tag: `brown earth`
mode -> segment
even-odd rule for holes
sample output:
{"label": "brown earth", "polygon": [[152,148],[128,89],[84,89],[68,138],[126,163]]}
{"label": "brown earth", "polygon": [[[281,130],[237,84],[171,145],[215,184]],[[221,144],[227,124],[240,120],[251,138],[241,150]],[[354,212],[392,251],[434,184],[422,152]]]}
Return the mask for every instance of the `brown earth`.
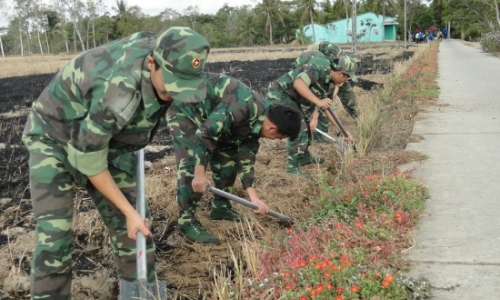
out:
{"label": "brown earth", "polygon": [[[153,232],[157,248],[157,266],[159,279],[168,281],[169,299],[207,299],[211,297],[214,271],[232,270],[233,262],[230,249],[236,253],[236,257],[242,257],[240,242],[244,237],[257,240],[264,236],[279,237],[285,225],[270,217],[256,217],[246,208],[234,205],[252,221],[244,224],[236,224],[226,221],[212,221],[208,219],[211,195],[205,195],[198,210],[199,219],[210,232],[214,233],[223,241],[220,246],[204,246],[187,242],[176,232],[177,205],[175,201],[175,162],[167,129],[163,126],[150,146],[146,147],[146,160],[154,163],[147,173],[147,197],[153,212],[154,224]],[[43,74],[20,77],[0,78],[0,183],[0,299],[23,299],[29,297],[29,268],[34,247],[34,227],[28,185],[28,152],[22,145],[20,138],[31,104],[55,74]],[[112,253],[109,245],[107,232],[86,192],[77,187],[75,197],[73,260],[73,299],[117,299],[118,289]],[[266,141],[262,143],[256,166],[257,183],[259,195],[274,210],[296,219],[306,218],[301,208],[310,205],[318,198],[319,189],[311,187],[316,184],[284,173],[286,158],[284,141]],[[207,71],[227,74],[243,81],[261,95],[265,94],[268,84],[290,69],[294,59],[278,59],[274,60],[221,62],[207,64]],[[391,72],[395,61],[412,57],[413,51],[391,51],[387,53],[371,53],[368,48],[361,56],[362,62],[358,72],[361,78],[355,85],[355,91],[360,102],[375,88],[383,85]],[[312,165],[304,168],[310,175],[336,174],[341,166],[342,158],[331,145],[314,143],[311,152],[326,157],[326,162],[321,166]],[[352,122],[341,108],[338,113],[348,129],[353,126]],[[238,181],[233,192],[237,195],[247,197]]]}

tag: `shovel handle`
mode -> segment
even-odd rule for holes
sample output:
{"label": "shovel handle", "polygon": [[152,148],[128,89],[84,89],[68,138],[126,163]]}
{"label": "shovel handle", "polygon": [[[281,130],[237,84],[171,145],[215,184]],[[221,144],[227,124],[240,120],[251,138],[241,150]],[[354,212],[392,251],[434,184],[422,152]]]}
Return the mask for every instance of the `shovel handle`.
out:
{"label": "shovel handle", "polygon": [[[229,199],[246,206],[251,208],[255,210],[259,210],[259,206],[249,201],[234,195],[213,187],[207,183],[206,188],[206,189],[211,192],[222,197]],[[292,219],[280,213],[270,210],[269,210],[268,214],[272,216],[280,219],[286,221],[292,221]]]}
{"label": "shovel handle", "polygon": [[341,131],[343,136],[347,138],[348,136],[348,134],[346,130],[342,124],[339,118],[338,117],[331,108],[328,108],[328,111],[339,127]]}
{"label": "shovel handle", "polygon": [[[144,149],[139,149],[141,150],[136,151],[136,210],[144,221],[146,215],[145,200],[145,185],[144,172],[145,168],[144,157]],[[145,237],[140,230],[137,233],[136,240],[137,254],[136,252],[137,268],[137,279],[140,280],[147,278],[146,243]]]}

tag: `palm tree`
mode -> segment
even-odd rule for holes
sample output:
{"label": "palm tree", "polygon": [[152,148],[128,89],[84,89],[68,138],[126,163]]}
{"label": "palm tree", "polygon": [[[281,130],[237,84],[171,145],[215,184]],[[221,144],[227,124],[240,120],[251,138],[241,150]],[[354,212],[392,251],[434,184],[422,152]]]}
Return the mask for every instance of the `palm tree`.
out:
{"label": "palm tree", "polygon": [[443,11],[447,8],[448,4],[448,0],[433,0],[430,6],[431,9],[435,15],[436,19],[437,22],[441,23],[442,21],[442,17]]}
{"label": "palm tree", "polygon": [[303,13],[302,18],[304,18],[308,15],[311,26],[313,33],[313,42],[316,42],[315,27],[314,28],[313,14],[316,14],[315,7],[317,5],[316,0],[298,0],[299,10],[303,10]]}
{"label": "palm tree", "polygon": [[387,7],[388,6],[396,10],[400,9],[398,5],[395,0],[368,0],[367,2],[366,0],[366,5],[370,11],[374,12],[378,14],[382,11],[383,20],[382,23],[382,39],[384,42],[385,38],[385,29],[384,24],[386,15]]}
{"label": "palm tree", "polygon": [[[333,6],[333,11],[335,15],[339,18],[340,18],[343,11],[345,11],[346,21],[347,22],[346,27],[348,30],[349,26],[349,8],[352,7],[352,3],[348,0],[336,0]],[[349,35],[347,31],[346,30],[347,42],[349,39]]]}
{"label": "palm tree", "polygon": [[258,4],[255,9],[258,14],[260,14],[260,18],[264,17],[266,18],[265,25],[266,33],[269,28],[269,41],[272,46],[273,43],[272,35],[273,23],[273,19],[276,19],[284,25],[284,18],[283,14],[280,10],[281,8],[281,4],[280,0],[262,0],[262,3]]}
{"label": "palm tree", "polygon": [[239,34],[238,38],[243,41],[247,41],[246,42],[245,44],[252,45],[253,43],[254,36],[258,33],[254,26],[254,19],[252,15],[248,15],[242,19],[239,25],[239,26],[238,30]]}

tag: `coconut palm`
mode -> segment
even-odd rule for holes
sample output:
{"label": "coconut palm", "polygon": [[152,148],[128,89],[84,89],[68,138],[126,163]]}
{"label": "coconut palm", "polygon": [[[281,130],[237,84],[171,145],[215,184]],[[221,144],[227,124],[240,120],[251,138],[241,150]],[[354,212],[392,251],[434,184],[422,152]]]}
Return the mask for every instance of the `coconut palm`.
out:
{"label": "coconut palm", "polygon": [[253,16],[251,15],[246,15],[241,21],[238,28],[239,35],[238,38],[243,41],[248,45],[252,45],[253,43],[254,38],[258,33],[258,32],[255,28],[255,21]]}
{"label": "coconut palm", "polygon": [[257,5],[255,9],[259,16],[258,18],[266,18],[265,25],[266,32],[269,32],[269,41],[272,46],[273,43],[272,35],[273,25],[273,19],[277,19],[281,23],[284,25],[284,15],[281,11],[281,7],[282,5],[281,1],[277,0],[262,0],[262,2]]}
{"label": "coconut palm", "polygon": [[317,4],[316,0],[298,0],[298,2],[297,2],[299,10],[302,10],[303,12],[302,18],[304,18],[308,15],[310,23],[313,33],[313,42],[316,42],[315,27],[314,28],[313,14],[317,14],[314,8],[318,5]]}

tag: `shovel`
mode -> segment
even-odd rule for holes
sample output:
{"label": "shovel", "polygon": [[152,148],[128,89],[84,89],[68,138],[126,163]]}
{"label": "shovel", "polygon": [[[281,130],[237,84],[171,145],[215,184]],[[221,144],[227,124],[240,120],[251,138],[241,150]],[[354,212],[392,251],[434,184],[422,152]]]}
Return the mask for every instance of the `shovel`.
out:
{"label": "shovel", "polygon": [[[347,137],[348,135],[348,133],[342,124],[339,118],[338,117],[331,108],[329,108],[327,109],[329,113],[335,121],[340,129],[341,132],[344,137]],[[356,151],[356,147],[355,147],[354,143],[352,143],[352,147],[354,151]]]}
{"label": "shovel", "polygon": [[334,143],[334,146],[339,150],[343,152],[347,151],[348,149],[347,145],[344,141],[340,141],[336,139],[324,132],[317,128],[314,130],[317,132]]}
{"label": "shovel", "polygon": [[[139,299],[144,300],[166,300],[166,281],[158,281],[151,283],[147,282],[146,240],[145,236],[139,231],[137,234],[136,246],[137,245],[137,282],[131,282],[124,279],[120,279],[120,299],[123,300]],[[145,205],[144,162],[144,150],[142,149],[136,152],[137,167],[136,174],[137,181],[136,190],[136,195],[137,199],[136,204],[136,209],[139,213],[142,219],[146,218]]]}
{"label": "shovel", "polygon": [[[259,210],[259,206],[251,202],[239,197],[221,190],[213,187],[208,184],[207,183],[206,189],[216,195],[229,199],[246,206],[251,208],[255,210]],[[268,214],[281,220],[289,222],[292,222],[292,219],[280,213],[270,210],[269,210]]]}

